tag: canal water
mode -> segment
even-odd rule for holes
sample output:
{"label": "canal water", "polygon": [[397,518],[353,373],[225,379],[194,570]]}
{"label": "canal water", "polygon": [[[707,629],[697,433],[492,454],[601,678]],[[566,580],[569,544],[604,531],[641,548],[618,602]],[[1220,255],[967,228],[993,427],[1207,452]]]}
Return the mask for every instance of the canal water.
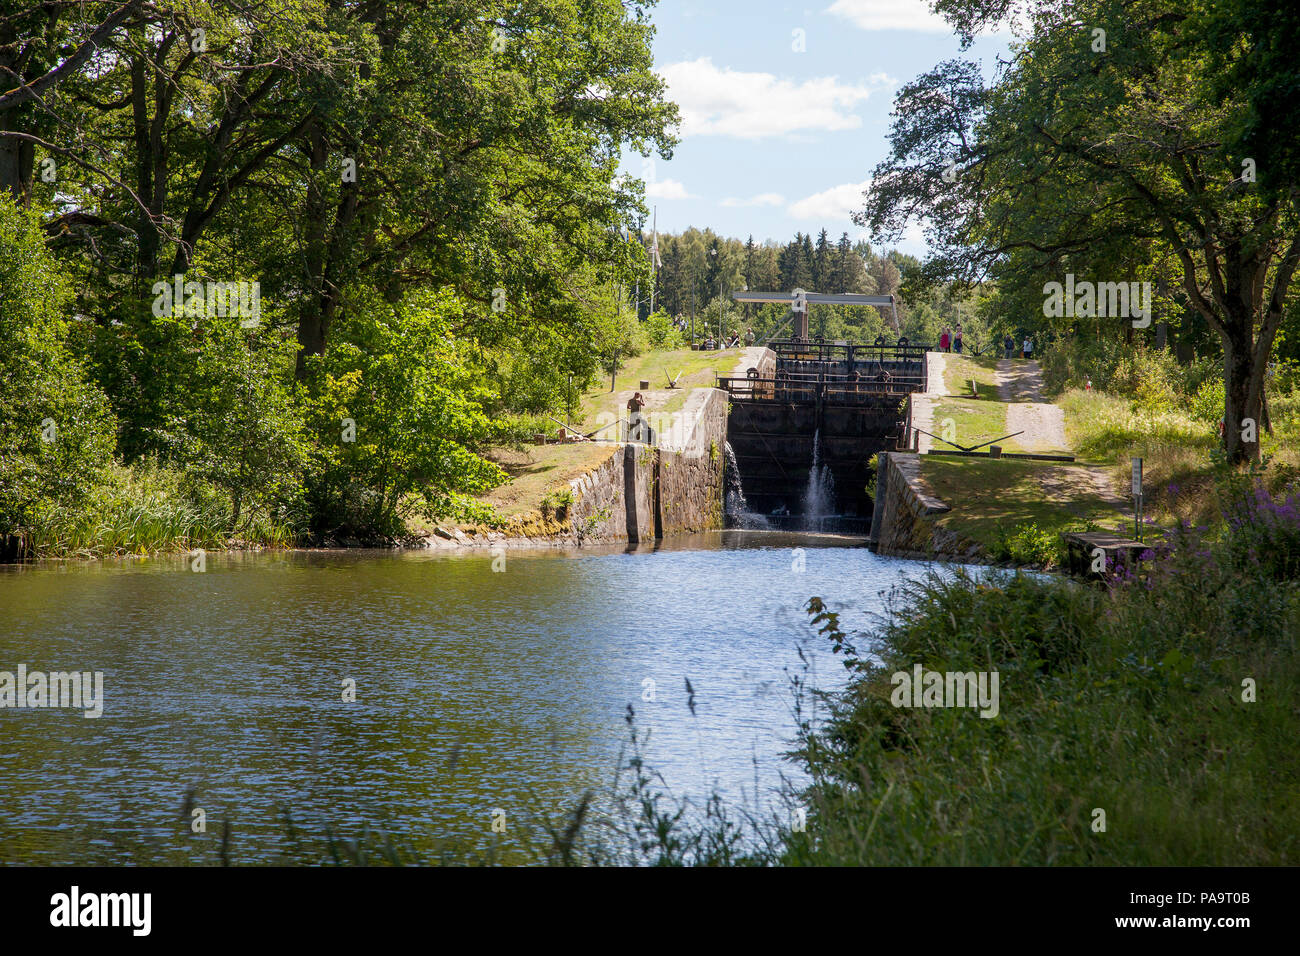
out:
{"label": "canal water", "polygon": [[[776,790],[802,781],[798,767],[783,757],[795,735],[793,678],[827,691],[844,686],[845,669],[809,624],[804,605],[815,594],[840,611],[848,630],[867,627],[891,588],[926,571],[921,564],[876,556],[852,539],[729,530],[650,548],[471,552],[305,552],[208,556],[200,574],[182,557],[0,568],[0,671],[102,671],[103,715],[95,720],[70,709],[0,709],[0,862],[40,864],[132,862],[214,863],[228,821],[227,856],[234,863],[292,860],[295,834],[387,832],[425,858],[452,848],[510,847],[537,813],[572,807],[585,790],[607,793],[627,756],[629,704],[658,787],[697,806],[715,791],[733,807],[776,811]],[[207,833],[194,834],[195,809],[202,809]],[[355,681],[355,702],[342,699]]]}

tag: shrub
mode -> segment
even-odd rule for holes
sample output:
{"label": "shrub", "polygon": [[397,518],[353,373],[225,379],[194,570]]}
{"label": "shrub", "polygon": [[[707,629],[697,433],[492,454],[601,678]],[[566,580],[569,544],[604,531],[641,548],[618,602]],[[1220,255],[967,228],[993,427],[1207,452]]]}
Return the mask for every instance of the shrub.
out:
{"label": "shrub", "polygon": [[650,348],[661,350],[679,349],[685,347],[686,341],[684,333],[674,325],[671,317],[665,311],[657,310],[644,321],[644,328]]}
{"label": "shrub", "polygon": [[1060,562],[1060,546],[1055,536],[1046,530],[1040,529],[1035,522],[1027,522],[1011,529],[999,528],[997,542],[993,550],[997,560],[1009,560],[1021,565],[1035,565],[1047,568],[1054,566]]}
{"label": "shrub", "polygon": [[1192,417],[1196,419],[1216,426],[1223,418],[1225,407],[1225,387],[1223,382],[1221,378],[1205,380],[1193,395],[1190,407]]}
{"label": "shrub", "polygon": [[1241,479],[1232,480],[1224,490],[1224,515],[1227,527],[1226,543],[1228,555],[1237,567],[1257,578],[1279,581],[1290,580],[1300,577],[1300,494],[1293,487],[1285,491],[1280,499],[1274,499],[1260,479],[1254,478],[1252,486],[1243,489]]}
{"label": "shrub", "polygon": [[317,442],[307,483],[314,531],[328,534],[399,535],[405,531],[405,519],[420,510],[431,519],[445,516],[480,521],[490,520],[490,510],[470,497],[503,482],[506,473],[477,453],[501,434],[482,409],[493,397],[469,347],[452,334],[460,306],[450,293],[420,295],[402,303],[373,300],[355,302],[341,321],[324,356],[313,361],[312,427]]}

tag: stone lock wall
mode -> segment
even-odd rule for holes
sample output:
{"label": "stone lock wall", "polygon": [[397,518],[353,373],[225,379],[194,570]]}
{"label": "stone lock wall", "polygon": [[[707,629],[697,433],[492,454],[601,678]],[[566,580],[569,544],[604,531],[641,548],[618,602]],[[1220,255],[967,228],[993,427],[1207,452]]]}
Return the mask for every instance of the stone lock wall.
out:
{"label": "stone lock wall", "polygon": [[727,393],[716,389],[696,389],[688,395],[676,427],[660,431],[661,446],[626,443],[604,464],[570,483],[574,499],[570,512],[574,542],[644,542],[671,535],[717,529],[723,526],[723,475],[727,414]]}
{"label": "stone lock wall", "polygon": [[912,453],[882,452],[878,456],[877,479],[870,542],[876,553],[912,557],[946,552],[953,543],[948,541],[942,530],[935,527],[934,518],[949,511],[950,507],[930,494],[919,479],[920,456]]}

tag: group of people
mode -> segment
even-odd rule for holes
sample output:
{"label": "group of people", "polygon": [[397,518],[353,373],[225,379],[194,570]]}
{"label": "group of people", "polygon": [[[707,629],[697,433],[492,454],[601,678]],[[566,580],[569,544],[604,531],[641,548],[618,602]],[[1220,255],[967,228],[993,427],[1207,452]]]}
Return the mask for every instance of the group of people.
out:
{"label": "group of people", "polygon": [[[729,337],[725,335],[716,339],[710,334],[701,345],[702,350],[710,350],[740,347],[742,339],[740,333],[733,333]],[[745,347],[752,347],[756,339],[752,328],[747,328],[743,339]],[[680,320],[675,320],[675,324]]]}
{"label": "group of people", "polygon": [[962,353],[963,335],[962,325],[958,324],[954,330],[946,326],[943,327],[940,337],[939,344],[940,351]]}
{"label": "group of people", "polygon": [[[1014,357],[1015,347],[1015,340],[1011,334],[1007,333],[1004,338],[1003,343],[1005,358],[1009,359]],[[1021,349],[1021,358],[1028,359],[1032,357],[1033,349],[1033,342],[1030,336],[1026,335],[1023,341]]]}
{"label": "group of people", "polygon": [[[943,326],[939,340],[939,350],[943,352],[950,352],[961,353],[963,349],[963,327],[959,324],[953,329]],[[1014,337],[1008,332],[1003,341],[1003,345],[1006,359],[1013,358],[1016,350]],[[1031,336],[1026,335],[1021,346],[1021,357],[1028,359],[1032,357],[1033,349],[1033,342]]]}

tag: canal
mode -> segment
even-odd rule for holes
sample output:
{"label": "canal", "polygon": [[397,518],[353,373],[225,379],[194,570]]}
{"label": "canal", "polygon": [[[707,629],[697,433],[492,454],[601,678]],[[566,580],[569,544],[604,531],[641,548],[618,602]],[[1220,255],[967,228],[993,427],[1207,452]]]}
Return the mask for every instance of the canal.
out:
{"label": "canal", "polygon": [[[801,781],[799,767],[784,758],[795,732],[793,678],[827,691],[843,686],[845,670],[808,624],[804,604],[815,594],[840,611],[848,630],[866,627],[892,587],[925,572],[922,564],[876,556],[853,539],[728,530],[649,548],[470,552],[302,552],[210,555],[201,574],[184,557],[0,567],[0,671],[102,671],[103,715],[97,719],[68,708],[0,708],[0,863],[216,863],[224,821],[229,821],[228,857],[243,864],[293,860],[294,833],[356,835],[365,827],[389,833],[427,858],[451,847],[478,853],[495,841],[509,851],[534,813],[572,806],[585,790],[608,793],[629,740],[629,704],[659,786],[698,805],[715,790],[733,806],[775,811],[777,788]],[[195,807],[204,811],[207,833],[192,834]]]}

